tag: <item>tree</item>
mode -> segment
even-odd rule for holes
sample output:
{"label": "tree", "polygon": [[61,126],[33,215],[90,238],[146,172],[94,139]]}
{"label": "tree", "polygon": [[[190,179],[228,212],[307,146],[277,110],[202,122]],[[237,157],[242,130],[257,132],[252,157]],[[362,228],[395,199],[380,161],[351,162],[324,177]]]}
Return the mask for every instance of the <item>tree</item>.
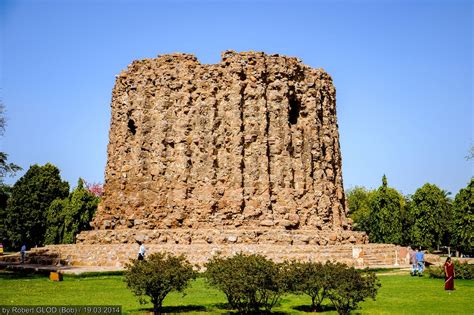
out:
{"label": "tree", "polygon": [[82,179],[79,178],[77,187],[71,192],[67,198],[54,200],[48,209],[46,216],[48,228],[46,232],[45,241],[46,244],[69,243],[74,243],[75,237],[79,232],[90,229],[89,223],[93,217],[100,199],[86,188]]}
{"label": "tree", "polygon": [[0,183],[0,242],[4,247],[8,248],[10,247],[10,243],[8,242],[8,238],[6,226],[5,222],[6,216],[6,212],[7,202],[11,194],[11,187],[2,183]]}
{"label": "tree", "polygon": [[46,214],[47,227],[44,238],[44,244],[59,244],[63,243],[64,236],[65,232],[65,210],[68,206],[69,202],[68,198],[64,199],[57,198],[51,202]]}
{"label": "tree", "polygon": [[212,258],[206,265],[207,270],[205,274],[207,281],[213,286],[224,292],[231,307],[244,314],[261,314],[263,309],[268,313],[280,299],[282,295],[287,289],[288,283],[284,265],[275,263],[263,256],[254,254],[250,255],[239,253],[232,257],[225,258],[217,257]]}
{"label": "tree", "polygon": [[6,124],[5,111],[5,107],[3,103],[3,102],[0,101],[0,135],[4,135],[3,134],[5,131]]}
{"label": "tree", "polygon": [[370,234],[369,224],[371,213],[370,203],[370,199],[374,193],[368,190],[365,187],[357,186],[352,189],[348,190],[346,194],[346,199],[348,200],[349,212],[350,218],[354,221],[353,229],[359,231],[364,231]]}
{"label": "tree", "polygon": [[[0,242],[4,247],[8,248],[12,245],[8,239],[6,220],[6,205],[11,193],[11,187],[4,184],[4,177],[8,175],[13,177],[17,171],[23,170],[21,167],[13,163],[8,163],[8,155],[4,152],[0,152]],[[6,127],[5,108],[2,102],[0,100],[0,136],[3,136]]]}
{"label": "tree", "polygon": [[453,205],[453,222],[451,234],[452,238],[451,243],[458,251],[472,253],[474,246],[474,228],[473,230],[474,222],[474,178],[472,178],[466,188],[461,189],[455,197]]}
{"label": "tree", "polygon": [[6,228],[8,232],[8,236],[14,247],[21,246],[22,242],[31,245],[43,245],[47,225],[46,216],[47,211],[52,201],[58,198],[64,198],[68,195],[69,189],[69,184],[61,180],[59,168],[49,163],[43,166],[34,165],[17,181],[13,187],[6,211]]}
{"label": "tree", "polygon": [[472,146],[471,147],[467,156],[466,157],[467,160],[471,160],[474,159],[474,145]]}
{"label": "tree", "polygon": [[7,175],[13,176],[17,173],[16,172],[21,170],[23,169],[19,166],[13,163],[10,163],[6,160],[8,159],[8,155],[4,152],[0,152],[0,183],[4,182],[3,181],[3,178]]}
{"label": "tree", "polygon": [[100,183],[89,183],[84,181],[84,183],[88,191],[95,195],[97,197],[102,197],[104,193],[104,185]]}
{"label": "tree", "polygon": [[139,299],[140,303],[146,303],[145,296],[149,297],[154,307],[154,314],[161,314],[162,310],[162,303],[167,294],[173,291],[182,292],[187,287],[190,280],[195,278],[196,274],[193,270],[191,264],[187,261],[183,255],[176,256],[166,253],[153,253],[145,261],[134,260],[130,263],[126,265],[125,280],[127,286]]}
{"label": "tree", "polygon": [[409,215],[411,224],[409,230],[409,238],[412,245],[428,248],[434,248],[441,245],[446,234],[449,231],[451,218],[450,211],[451,210],[449,200],[446,193],[435,185],[427,183],[416,191],[412,197],[409,208]]}
{"label": "tree", "polygon": [[370,199],[371,216],[368,223],[369,229],[369,238],[372,242],[379,243],[390,243],[401,244],[403,239],[402,221],[403,221],[405,201],[402,195],[395,189],[388,187],[386,175],[384,175],[382,179],[382,185],[373,194]]}

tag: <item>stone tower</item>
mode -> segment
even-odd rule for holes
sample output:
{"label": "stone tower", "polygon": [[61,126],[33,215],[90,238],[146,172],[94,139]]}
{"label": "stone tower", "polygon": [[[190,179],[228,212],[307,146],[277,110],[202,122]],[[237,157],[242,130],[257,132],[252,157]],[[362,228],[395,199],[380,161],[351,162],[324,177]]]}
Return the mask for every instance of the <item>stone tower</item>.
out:
{"label": "stone tower", "polygon": [[336,111],[335,89],[330,76],[321,69],[313,69],[303,64],[296,58],[252,52],[240,53],[225,51],[219,64],[200,64],[192,54],[173,54],[133,62],[126,71],[117,76],[112,99],[112,113],[105,181],[105,194],[92,225],[97,231],[85,232],[78,236],[78,242],[97,242],[95,235],[101,231],[114,230],[111,242],[127,242],[139,231],[156,241],[165,234],[176,243],[211,242],[227,242],[230,237],[218,236],[227,231],[233,231],[232,242],[239,238],[245,242],[257,243],[278,238],[283,234],[305,239],[310,243],[323,245],[336,242],[364,243],[368,241],[365,234],[352,232],[346,218],[346,210],[341,169],[341,158]]}

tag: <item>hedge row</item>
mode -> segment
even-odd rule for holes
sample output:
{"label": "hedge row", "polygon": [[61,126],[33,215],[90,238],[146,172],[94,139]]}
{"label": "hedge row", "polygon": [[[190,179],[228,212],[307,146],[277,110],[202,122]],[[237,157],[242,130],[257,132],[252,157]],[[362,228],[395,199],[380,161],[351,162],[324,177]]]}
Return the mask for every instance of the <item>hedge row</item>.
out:
{"label": "hedge row", "polygon": [[[454,262],[454,268],[456,276],[455,278],[458,279],[467,279],[471,280],[474,279],[474,266],[473,264],[469,264],[466,262],[460,262],[457,260],[453,260]],[[445,278],[444,266],[431,266],[428,268],[428,272],[431,278]]]}
{"label": "hedge row", "polygon": [[260,314],[264,312],[269,313],[278,302],[284,293],[307,294],[312,300],[312,309],[316,311],[320,310],[323,301],[328,298],[340,314],[347,314],[352,310],[356,309],[359,302],[363,301],[368,297],[375,299],[380,284],[374,273],[357,270],[344,264],[328,262],[325,264],[313,262],[303,262],[293,261],[281,263],[276,263],[260,255],[252,255],[239,254],[227,258],[215,257],[206,264],[207,269],[205,276],[210,284],[224,292],[231,307],[243,314]]}
{"label": "hedge row", "polygon": [[[375,299],[380,284],[374,273],[366,271],[360,271],[341,263],[325,263],[289,261],[282,263],[276,263],[260,255],[238,254],[229,258],[214,257],[205,265],[206,269],[204,275],[210,285],[220,290],[226,295],[229,306],[242,314],[255,314],[270,313],[272,308],[278,303],[283,295],[288,293],[305,294],[311,298],[313,311],[320,310],[324,299],[330,300],[339,314],[347,314],[352,310],[356,309],[359,303],[369,297]],[[160,314],[162,309],[162,301],[170,291],[183,291],[187,286],[190,280],[195,278],[197,274],[184,256],[176,256],[164,253],[151,254],[145,261],[134,260],[128,265],[125,274],[125,281],[134,294],[139,297],[140,302],[145,302],[144,297],[148,296],[154,305],[154,314]]]}

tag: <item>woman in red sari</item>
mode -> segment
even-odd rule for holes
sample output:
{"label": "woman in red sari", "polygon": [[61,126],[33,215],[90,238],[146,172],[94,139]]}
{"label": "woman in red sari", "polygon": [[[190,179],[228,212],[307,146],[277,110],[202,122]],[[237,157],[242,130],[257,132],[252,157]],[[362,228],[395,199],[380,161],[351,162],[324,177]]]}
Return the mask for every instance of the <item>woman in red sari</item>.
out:
{"label": "woman in red sari", "polygon": [[445,290],[454,290],[454,279],[455,275],[454,266],[453,262],[452,262],[450,257],[448,257],[444,265],[445,277]]}

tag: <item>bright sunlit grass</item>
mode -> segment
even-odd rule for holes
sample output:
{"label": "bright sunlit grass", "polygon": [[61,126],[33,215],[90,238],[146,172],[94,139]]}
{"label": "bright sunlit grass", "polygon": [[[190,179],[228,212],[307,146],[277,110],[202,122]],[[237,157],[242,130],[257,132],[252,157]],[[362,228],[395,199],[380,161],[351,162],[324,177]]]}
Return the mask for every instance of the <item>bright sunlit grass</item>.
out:
{"label": "bright sunlit grass", "polygon": [[[46,276],[22,276],[0,273],[0,304],[13,305],[44,305],[48,304],[63,305],[122,305],[123,314],[147,313],[151,311],[152,304],[139,305],[137,298],[126,288],[122,276],[65,277],[63,282],[51,282]],[[382,284],[376,301],[368,300],[360,304],[361,308],[353,313],[366,314],[474,314],[474,280],[455,280],[456,291],[444,292],[442,279],[431,279],[427,277],[420,278],[407,275],[396,275],[384,274],[379,277]],[[209,287],[202,278],[197,278],[186,291],[186,294],[172,293],[164,300],[165,312],[185,314],[228,314],[231,310],[227,309],[225,296],[220,292]],[[310,314],[306,311],[311,300],[305,296],[285,295],[280,305],[274,308],[275,312],[290,314]],[[327,301],[327,311],[323,314],[336,314]]]}

